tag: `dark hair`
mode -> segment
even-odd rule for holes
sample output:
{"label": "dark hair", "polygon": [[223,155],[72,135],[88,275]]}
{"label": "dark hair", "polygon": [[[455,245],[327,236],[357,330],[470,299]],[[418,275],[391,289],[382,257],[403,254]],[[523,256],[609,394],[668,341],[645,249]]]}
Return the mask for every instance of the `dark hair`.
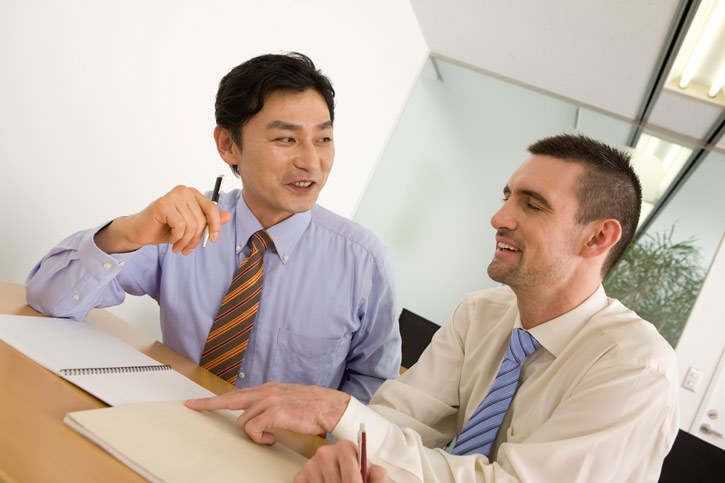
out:
{"label": "dark hair", "polygon": [[[277,91],[291,91],[302,92],[311,88],[316,90],[324,99],[329,110],[330,120],[334,122],[334,90],[329,79],[316,69],[314,63],[305,55],[295,52],[284,54],[266,54],[251,59],[235,67],[221,79],[216,97],[215,108],[216,122],[218,126],[228,129],[234,141],[241,150],[241,131],[243,126],[262,109],[269,95]],[[235,176],[239,176],[237,166],[232,165],[231,168]]]}
{"label": "dark hair", "polygon": [[566,134],[541,139],[527,148],[531,154],[551,156],[566,161],[580,163],[589,168],[579,179],[577,197],[580,204],[577,215],[577,222],[583,224],[594,220],[610,218],[618,220],[622,228],[621,238],[612,248],[602,268],[603,279],[620,258],[633,239],[639,221],[642,197],[640,182],[630,163],[631,155],[583,135],[572,135]]}

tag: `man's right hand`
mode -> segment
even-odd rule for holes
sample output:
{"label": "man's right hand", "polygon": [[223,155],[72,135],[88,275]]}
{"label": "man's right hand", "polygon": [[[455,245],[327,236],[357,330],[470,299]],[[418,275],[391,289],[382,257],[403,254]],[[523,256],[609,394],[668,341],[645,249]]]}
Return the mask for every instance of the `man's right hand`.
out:
{"label": "man's right hand", "polygon": [[[362,478],[357,457],[357,448],[355,444],[346,440],[341,440],[334,444],[318,448],[314,456],[306,462],[303,468],[294,478],[294,483],[323,482],[362,483]],[[375,465],[367,461],[367,483],[384,483],[388,481],[387,471],[381,466]]]}
{"label": "man's right hand", "polygon": [[188,255],[198,246],[207,224],[209,229],[209,239],[213,242],[217,241],[221,226],[231,220],[231,213],[224,211],[219,211],[215,203],[204,196],[196,189],[183,186],[176,186],[168,193],[155,201],[142,211],[133,215],[118,218],[97,233],[94,240],[97,246],[106,253],[122,253],[136,250],[146,245],[171,244],[173,252]]}

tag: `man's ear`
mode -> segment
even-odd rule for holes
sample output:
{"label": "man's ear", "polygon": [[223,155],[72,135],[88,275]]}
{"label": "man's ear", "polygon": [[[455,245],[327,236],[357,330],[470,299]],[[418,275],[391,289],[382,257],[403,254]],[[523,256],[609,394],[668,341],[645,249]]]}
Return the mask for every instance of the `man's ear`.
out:
{"label": "man's ear", "polygon": [[238,149],[228,129],[218,126],[216,126],[214,130],[214,137],[218,153],[225,162],[230,165],[237,165],[238,161],[235,155]]}
{"label": "man's ear", "polygon": [[608,252],[610,248],[616,244],[621,237],[622,231],[620,223],[615,219],[596,220],[588,229],[588,237],[582,251],[582,257],[589,258],[599,256]]}

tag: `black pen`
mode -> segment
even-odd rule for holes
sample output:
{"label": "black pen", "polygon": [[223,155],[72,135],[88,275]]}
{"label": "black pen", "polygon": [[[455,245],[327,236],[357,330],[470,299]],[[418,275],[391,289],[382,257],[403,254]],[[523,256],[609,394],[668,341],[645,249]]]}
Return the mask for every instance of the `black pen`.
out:
{"label": "black pen", "polygon": [[[211,200],[212,202],[217,203],[221,186],[222,181],[224,174],[217,176],[214,188],[212,193]],[[208,225],[205,229],[204,239],[202,247],[205,247],[209,238],[209,234]]]}

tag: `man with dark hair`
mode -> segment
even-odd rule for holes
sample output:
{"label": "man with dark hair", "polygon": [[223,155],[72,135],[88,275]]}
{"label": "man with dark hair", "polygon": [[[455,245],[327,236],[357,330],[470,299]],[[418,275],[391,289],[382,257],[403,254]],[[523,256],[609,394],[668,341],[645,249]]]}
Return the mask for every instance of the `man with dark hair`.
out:
{"label": "man with dark hair", "polygon": [[[313,89],[322,96],[329,112],[330,123],[334,123],[334,100],[335,92],[328,78],[317,71],[310,58],[298,53],[291,53],[286,56],[270,54],[256,57],[234,68],[220,81],[215,104],[215,114],[217,126],[226,130],[230,133],[235,144],[241,149],[242,145],[242,128],[248,120],[261,110],[268,95],[275,91],[283,91],[302,92],[308,89]],[[231,163],[230,167],[235,176],[239,176],[238,166]]]}
{"label": "man with dark hair", "polygon": [[[302,54],[293,53],[285,55],[261,55],[234,68],[221,80],[217,95],[214,137],[219,155],[241,179],[243,188],[220,194],[217,205],[193,188],[178,186],[142,211],[75,234],[61,242],[33,270],[27,280],[28,304],[46,314],[81,320],[93,308],[121,304],[126,293],[151,296],[160,303],[163,343],[240,388],[272,381],[311,384],[337,389],[366,402],[384,380],[397,376],[400,363],[400,339],[396,317],[393,272],[389,252],[370,231],[315,204],[333,164],[334,91],[329,80]],[[206,227],[211,243],[203,248],[198,246]]]}
{"label": "man with dark hair", "polygon": [[576,193],[579,209],[577,215],[577,222],[582,224],[599,219],[614,218],[620,222],[622,231],[619,241],[613,246],[603,267],[602,277],[605,278],[611,269],[622,256],[634,237],[639,220],[641,203],[641,189],[639,180],[629,163],[629,156],[599,142],[583,136],[557,136],[543,139],[529,146],[529,152],[534,155],[552,156],[564,161],[581,163],[587,166],[587,173],[580,178]]}
{"label": "man with dark hair", "polygon": [[193,409],[244,408],[238,423],[256,442],[269,443],[275,440],[267,428],[282,428],[313,434],[328,430],[342,441],[319,449],[295,481],[359,481],[355,439],[361,423],[365,424],[372,481],[383,481],[388,473],[393,481],[443,481],[630,482],[655,481],[678,430],[677,372],[674,351],[650,324],[604,293],[601,282],[608,268],[631,238],[640,213],[641,188],[626,155],[584,136],[562,135],[540,141],[530,147],[533,155],[514,172],[503,190],[505,203],[490,219],[496,233],[496,250],[487,274],[507,286],[475,292],[463,300],[414,366],[397,379],[384,382],[367,406],[345,394],[327,389],[275,383],[232,392],[220,397],[187,401]]}

